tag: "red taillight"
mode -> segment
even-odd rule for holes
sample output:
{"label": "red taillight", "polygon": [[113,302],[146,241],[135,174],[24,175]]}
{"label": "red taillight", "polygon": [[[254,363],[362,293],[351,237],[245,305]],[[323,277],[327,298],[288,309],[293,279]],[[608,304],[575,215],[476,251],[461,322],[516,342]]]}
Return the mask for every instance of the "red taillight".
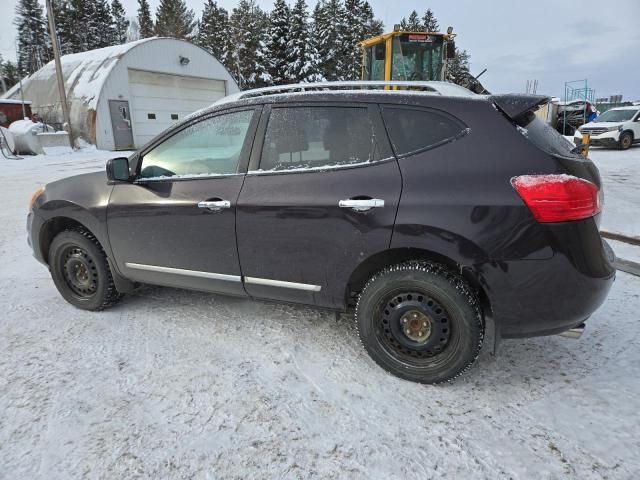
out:
{"label": "red taillight", "polygon": [[590,218],[601,211],[601,206],[598,186],[586,180],[569,175],[560,175],[525,175],[512,178],[511,183],[530,210],[538,222],[544,223],[553,222],[560,222]]}

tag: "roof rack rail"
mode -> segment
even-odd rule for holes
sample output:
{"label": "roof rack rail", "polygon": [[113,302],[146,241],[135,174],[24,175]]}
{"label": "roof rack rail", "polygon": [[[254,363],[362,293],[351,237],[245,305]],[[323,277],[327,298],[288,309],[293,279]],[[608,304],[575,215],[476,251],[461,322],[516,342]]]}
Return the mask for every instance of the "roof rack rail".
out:
{"label": "roof rack rail", "polygon": [[302,83],[267,87],[243,91],[227,96],[216,103],[222,103],[263,96],[316,91],[339,91],[362,90],[404,90],[408,89],[434,95],[459,96],[474,96],[474,94],[465,88],[448,82],[434,81],[336,81],[332,82]]}

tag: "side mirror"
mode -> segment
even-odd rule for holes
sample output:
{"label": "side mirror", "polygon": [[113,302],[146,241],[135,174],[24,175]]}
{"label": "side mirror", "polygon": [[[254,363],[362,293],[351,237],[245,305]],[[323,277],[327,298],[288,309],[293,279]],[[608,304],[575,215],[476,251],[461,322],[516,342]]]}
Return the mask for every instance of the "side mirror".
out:
{"label": "side mirror", "polygon": [[455,58],[456,54],[456,48],[455,43],[452,39],[451,41],[447,42],[446,49],[446,57],[447,59],[451,59]]}
{"label": "side mirror", "polygon": [[128,159],[124,157],[119,157],[108,160],[106,166],[106,172],[109,183],[110,182],[128,181],[130,177],[129,172],[129,166]]}

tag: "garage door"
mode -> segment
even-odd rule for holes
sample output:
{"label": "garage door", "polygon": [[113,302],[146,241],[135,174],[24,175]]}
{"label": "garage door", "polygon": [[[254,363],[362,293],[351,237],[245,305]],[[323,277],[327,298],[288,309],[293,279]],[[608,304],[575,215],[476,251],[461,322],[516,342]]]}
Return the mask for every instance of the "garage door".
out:
{"label": "garage door", "polygon": [[130,69],[129,76],[133,129],[136,147],[140,147],[177,121],[182,119],[187,115],[199,109],[209,106],[219,99],[225,96],[225,82],[221,80],[215,80],[184,76],[157,73]]}

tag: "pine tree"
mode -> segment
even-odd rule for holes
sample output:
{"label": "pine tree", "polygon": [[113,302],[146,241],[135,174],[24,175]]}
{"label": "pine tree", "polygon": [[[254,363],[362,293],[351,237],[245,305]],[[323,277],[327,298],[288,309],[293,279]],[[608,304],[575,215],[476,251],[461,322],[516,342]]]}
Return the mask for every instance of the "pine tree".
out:
{"label": "pine tree", "polygon": [[138,12],[137,20],[139,27],[139,32],[140,38],[148,38],[154,36],[154,25],[153,20],[151,16],[148,0],[138,0]]}
{"label": "pine tree", "polygon": [[127,42],[127,30],[129,26],[129,20],[127,20],[124,8],[120,0],[113,0],[111,6],[111,11],[113,19],[112,22],[114,33],[114,44],[122,44]]}
{"label": "pine tree", "polygon": [[66,0],[53,0],[53,10],[56,23],[56,27],[61,55],[65,55],[74,52],[75,30],[73,27],[72,18],[72,12],[70,3]]}
{"label": "pine tree", "polygon": [[414,11],[409,15],[409,19],[407,22],[403,17],[402,22],[402,30],[409,32],[421,32],[423,29],[422,23],[420,23],[420,19],[418,16],[418,12]]}
{"label": "pine tree", "polygon": [[367,1],[359,0],[345,0],[345,11],[348,13],[346,17],[346,29],[344,33],[343,46],[343,55],[345,72],[344,77],[345,80],[356,80],[361,77],[362,63],[362,50],[359,44],[366,39],[378,35],[382,33],[382,23],[374,19],[373,11],[370,5]]}
{"label": "pine tree", "polygon": [[0,54],[0,75],[2,78],[2,82],[0,82],[0,88],[2,86],[8,90],[18,83],[19,77],[18,71],[17,64],[9,60],[4,61]]}
{"label": "pine tree", "polygon": [[308,21],[308,12],[307,5],[305,0],[297,0],[291,10],[290,35],[288,47],[289,55],[289,59],[287,71],[287,77],[293,82],[313,82],[322,81],[323,79],[319,72],[319,56],[311,35],[311,28]]}
{"label": "pine tree", "polygon": [[42,7],[37,0],[20,0],[17,5],[15,11],[16,16],[14,23],[18,32],[18,67],[21,73],[30,74],[38,70],[48,62],[52,56]]}
{"label": "pine tree", "polygon": [[382,21],[375,18],[372,8],[368,1],[364,1],[362,8],[362,20],[365,27],[365,31],[364,38],[369,38],[380,35],[384,32],[384,25]]}
{"label": "pine tree", "polygon": [[459,51],[456,47],[456,54],[454,58],[447,60],[447,80],[451,81],[451,82],[465,86],[470,76],[470,54],[465,50]]}
{"label": "pine tree", "polygon": [[290,56],[288,49],[290,37],[289,33],[291,12],[285,0],[275,0],[274,8],[269,17],[269,26],[266,33],[267,37],[265,43],[263,43],[260,54],[262,56],[269,78],[267,82],[276,85],[284,84],[289,82],[288,71]]}
{"label": "pine tree", "polygon": [[318,52],[321,59],[320,72],[323,77],[330,81],[342,80],[350,75],[348,68],[345,68],[347,62],[344,56],[344,47],[345,33],[347,29],[345,19],[346,15],[344,7],[340,0],[321,0],[315,7],[313,15],[315,25],[314,34],[317,45]]}
{"label": "pine tree", "polygon": [[230,33],[229,19],[227,10],[218,6],[216,0],[206,0],[206,1],[200,22],[197,43],[220,61],[225,63],[230,49],[229,39]]}
{"label": "pine tree", "polygon": [[131,17],[127,20],[129,20],[129,24],[126,35],[126,43],[136,41],[140,39],[140,29],[136,17]]}
{"label": "pine tree", "polygon": [[95,24],[93,20],[95,16],[95,4],[90,0],[69,0],[68,13],[67,21],[70,22],[68,26],[70,39],[70,53],[84,52],[94,47],[95,35]]}
{"label": "pine tree", "polygon": [[185,0],[161,0],[156,12],[156,20],[155,31],[156,35],[190,40],[193,36],[196,23],[194,20],[195,15],[193,10],[187,8]]}
{"label": "pine tree", "polygon": [[422,24],[424,31],[429,32],[438,32],[440,27],[439,26],[436,17],[431,9],[427,9],[427,10],[422,18]]}
{"label": "pine tree", "polygon": [[256,4],[255,0],[240,0],[237,7],[233,9],[230,19],[231,43],[234,47],[229,53],[225,63],[242,89],[253,88],[264,85],[269,81],[266,64],[259,54],[263,43],[264,33],[268,26],[268,17]]}
{"label": "pine tree", "polygon": [[106,47],[115,44],[115,30],[112,24],[112,10],[106,0],[93,0],[94,3],[92,8],[93,14],[86,19],[85,27],[88,28],[90,34],[87,39],[87,48],[92,49]]}

